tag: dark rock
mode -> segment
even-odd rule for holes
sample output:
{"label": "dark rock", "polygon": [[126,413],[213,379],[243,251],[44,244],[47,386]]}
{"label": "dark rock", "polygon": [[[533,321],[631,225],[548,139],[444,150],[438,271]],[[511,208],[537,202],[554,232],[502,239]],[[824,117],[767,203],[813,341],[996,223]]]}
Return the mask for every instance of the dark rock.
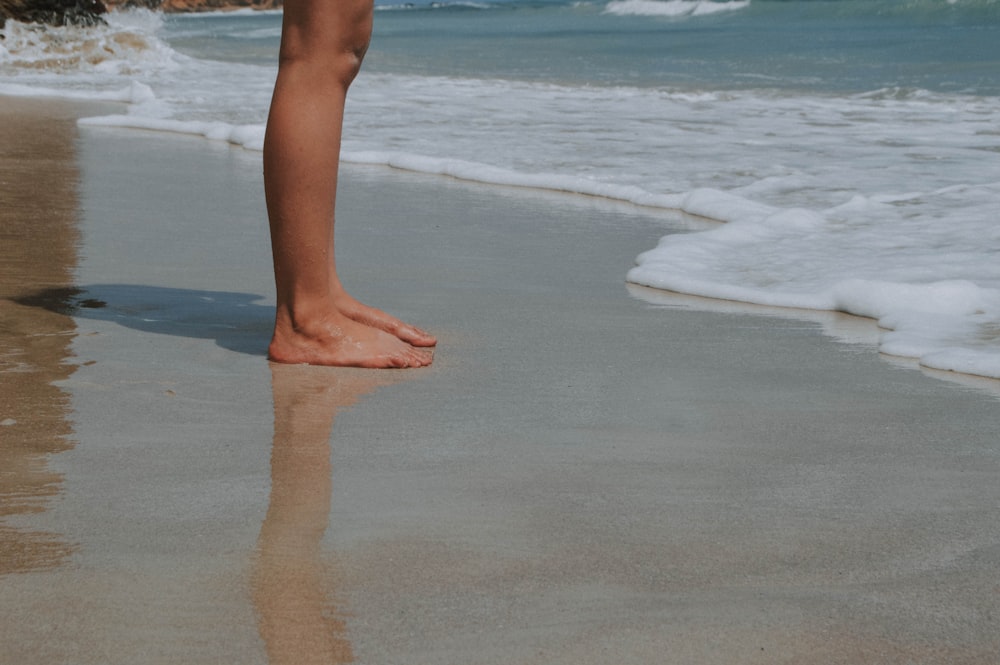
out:
{"label": "dark rock", "polygon": [[109,6],[126,8],[131,7],[141,7],[160,10],[169,13],[199,12],[208,11],[223,11],[243,8],[262,9],[276,9],[282,6],[282,0],[108,0]]}
{"label": "dark rock", "polygon": [[68,25],[95,25],[105,22],[101,16],[108,11],[102,0],[0,0],[0,28],[9,19],[27,23],[38,23],[57,26]]}
{"label": "dark rock", "polygon": [[183,12],[216,11],[241,8],[274,9],[282,6],[282,0],[0,0],[0,28],[7,18],[27,23],[36,23],[59,26],[64,25],[95,25],[105,22],[101,16],[110,8],[141,8],[171,12]]}

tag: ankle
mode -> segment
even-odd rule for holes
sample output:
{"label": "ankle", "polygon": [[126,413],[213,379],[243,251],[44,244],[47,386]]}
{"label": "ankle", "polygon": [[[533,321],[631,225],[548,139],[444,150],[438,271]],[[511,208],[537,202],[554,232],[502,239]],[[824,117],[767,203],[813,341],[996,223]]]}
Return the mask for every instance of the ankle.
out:
{"label": "ankle", "polygon": [[318,333],[322,330],[328,330],[331,322],[335,322],[343,316],[333,307],[328,299],[313,301],[299,301],[293,304],[279,304],[276,309],[275,326],[276,332],[283,332],[299,335],[310,336]]}

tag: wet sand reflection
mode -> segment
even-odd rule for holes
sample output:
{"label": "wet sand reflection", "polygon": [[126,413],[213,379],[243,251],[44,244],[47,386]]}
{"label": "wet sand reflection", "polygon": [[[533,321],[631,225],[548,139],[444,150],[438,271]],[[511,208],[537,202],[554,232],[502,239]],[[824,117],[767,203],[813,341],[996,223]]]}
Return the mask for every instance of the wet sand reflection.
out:
{"label": "wet sand reflection", "polygon": [[348,663],[354,660],[343,611],[335,603],[337,570],[330,558],[321,556],[321,543],[328,524],[332,487],[331,432],[336,412],[354,403],[359,397],[401,377],[403,373],[271,364],[274,407],[274,435],[271,462],[271,489],[269,507],[260,532],[252,579],[253,599],[270,664],[277,664]]}
{"label": "wet sand reflection", "polygon": [[[48,469],[48,456],[72,448],[69,395],[52,383],[69,377],[75,368],[68,361],[76,328],[68,305],[59,298],[60,293],[70,297],[79,241],[75,114],[71,107],[33,100],[4,99],[0,101],[0,239],[0,575],[58,567],[75,549],[59,534],[11,524],[11,518],[43,512],[53,497],[61,493],[62,475]],[[18,302],[20,297],[46,289],[56,294],[54,302],[43,305]]]}

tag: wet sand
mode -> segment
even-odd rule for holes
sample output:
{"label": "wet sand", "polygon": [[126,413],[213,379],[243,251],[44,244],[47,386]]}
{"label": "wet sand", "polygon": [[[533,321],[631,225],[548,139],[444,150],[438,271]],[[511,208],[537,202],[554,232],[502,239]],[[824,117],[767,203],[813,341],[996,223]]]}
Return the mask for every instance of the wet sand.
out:
{"label": "wet sand", "polygon": [[[75,154],[75,115],[83,110],[64,103],[51,108],[43,101],[4,99],[0,101],[0,248],[0,438],[0,575],[57,566],[74,548],[57,534],[26,527],[15,530],[6,519],[43,510],[51,497],[57,495],[63,478],[47,468],[47,457],[71,447],[71,427],[66,418],[70,399],[53,382],[67,378],[74,369],[68,362],[75,323],[60,303],[71,294],[79,235],[77,224],[77,190],[79,177]],[[44,291],[52,295],[45,308],[17,301],[17,297]]]}
{"label": "wet sand", "polygon": [[[3,229],[28,229],[23,251],[4,241],[0,393],[4,464],[0,493],[0,663],[257,663],[483,664],[1000,663],[1000,520],[1000,409],[995,382],[954,383],[877,355],[873,323],[848,317],[736,306],[626,287],[623,277],[634,257],[667,232],[683,232],[704,222],[586,198],[474,185],[377,168],[345,167],[339,211],[338,258],[345,282],[358,296],[439,335],[434,367],[395,372],[272,366],[265,360],[273,294],[257,154],[197,139],[73,126],[71,107],[51,107],[39,116],[53,132],[7,132],[2,158]],[[41,155],[58,176],[42,185],[29,169]],[[0,99],[2,117],[31,118],[9,100]],[[6,205],[12,192],[31,192],[21,208]]]}

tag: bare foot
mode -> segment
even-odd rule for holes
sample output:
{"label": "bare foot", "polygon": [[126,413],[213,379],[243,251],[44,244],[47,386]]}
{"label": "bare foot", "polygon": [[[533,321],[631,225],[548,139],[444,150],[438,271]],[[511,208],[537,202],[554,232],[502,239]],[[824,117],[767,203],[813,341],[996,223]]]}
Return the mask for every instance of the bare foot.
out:
{"label": "bare foot", "polygon": [[335,366],[374,368],[404,368],[423,367],[431,364],[434,354],[428,349],[418,349],[393,335],[348,318],[338,312],[330,313],[305,325],[293,326],[287,317],[279,313],[274,334],[269,347],[268,357],[275,362]]}
{"label": "bare foot", "polygon": [[354,321],[386,332],[415,347],[434,347],[437,341],[435,337],[429,333],[396,318],[383,311],[364,304],[350,296],[346,291],[341,290],[338,294],[333,297],[334,304],[340,313]]}

